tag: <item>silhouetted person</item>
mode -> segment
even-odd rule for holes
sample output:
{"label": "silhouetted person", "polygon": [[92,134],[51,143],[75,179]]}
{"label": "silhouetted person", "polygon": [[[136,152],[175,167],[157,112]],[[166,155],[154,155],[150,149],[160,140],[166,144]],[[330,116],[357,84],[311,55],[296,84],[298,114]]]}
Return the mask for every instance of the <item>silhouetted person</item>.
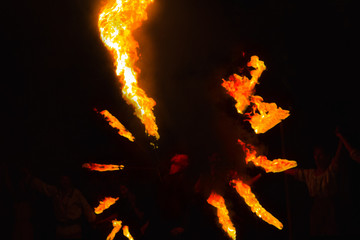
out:
{"label": "silhouetted person", "polygon": [[87,221],[91,222],[95,221],[95,215],[93,210],[90,206],[85,198],[78,189],[75,189],[69,176],[63,175],[59,177],[59,182],[58,186],[49,185],[37,178],[33,178],[31,181],[31,186],[38,191],[52,198],[54,211],[57,222],[56,225],[56,239],[83,239],[82,220],[84,216]]}
{"label": "silhouetted person", "polygon": [[301,169],[299,168],[287,170],[286,173],[293,175],[297,179],[306,183],[310,196],[313,198],[313,202],[310,214],[310,234],[315,237],[324,236],[335,236],[339,234],[338,225],[336,221],[335,200],[335,196],[339,189],[339,162],[342,143],[339,141],[338,147],[335,155],[333,158],[323,146],[315,146],[313,151],[316,168],[314,169]]}

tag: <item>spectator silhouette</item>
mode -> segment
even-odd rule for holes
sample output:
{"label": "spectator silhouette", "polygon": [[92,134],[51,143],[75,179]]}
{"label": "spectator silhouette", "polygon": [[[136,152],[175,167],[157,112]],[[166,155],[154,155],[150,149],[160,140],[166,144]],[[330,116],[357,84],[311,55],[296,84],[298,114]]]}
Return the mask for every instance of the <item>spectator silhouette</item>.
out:
{"label": "spectator silhouette", "polygon": [[340,180],[339,169],[340,154],[342,147],[340,140],[334,157],[332,157],[326,147],[322,145],[318,145],[314,147],[313,151],[316,168],[312,169],[299,169],[301,168],[287,170],[286,173],[292,175],[297,179],[304,182],[308,189],[309,194],[312,198],[313,202],[310,214],[310,234],[314,237],[330,237],[337,236],[339,233],[338,224],[336,220],[336,211],[335,196],[339,189]]}
{"label": "spectator silhouette", "polygon": [[60,240],[64,239],[83,239],[82,221],[84,216],[88,222],[94,222],[96,218],[94,212],[81,192],[73,186],[71,178],[67,175],[63,175],[59,177],[58,186],[49,185],[37,178],[32,178],[30,181],[32,188],[44,194],[52,199],[55,217],[56,217],[56,239]]}

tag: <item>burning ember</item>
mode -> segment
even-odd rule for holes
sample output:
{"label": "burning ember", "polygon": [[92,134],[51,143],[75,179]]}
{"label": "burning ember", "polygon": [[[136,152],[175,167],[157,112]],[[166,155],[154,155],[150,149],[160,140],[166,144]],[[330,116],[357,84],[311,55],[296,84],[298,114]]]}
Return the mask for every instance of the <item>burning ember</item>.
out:
{"label": "burning ember", "polygon": [[105,164],[89,163],[85,163],[81,166],[84,168],[86,168],[93,171],[97,171],[101,172],[108,171],[114,171],[121,170],[125,167],[122,165]]}
{"label": "burning ember", "polygon": [[122,90],[123,97],[128,104],[132,105],[135,109],[135,114],[141,121],[144,124],[147,134],[159,139],[158,128],[156,124],[153,108],[157,103],[151,98],[147,97],[145,91],[138,86],[137,80],[137,76],[140,70],[134,66],[138,58],[137,49],[139,45],[132,35],[132,32],[141,26],[142,22],[147,19],[146,8],[154,0],[133,0],[131,1],[119,0],[109,1],[99,16],[98,25],[100,32],[101,38],[105,45],[112,53],[115,61],[116,73],[119,77],[119,81],[123,85]]}
{"label": "burning ember", "polygon": [[123,231],[123,235],[129,239],[130,240],[134,240],[129,231],[129,227],[126,225],[122,227]]}
{"label": "burning ember", "polygon": [[263,102],[263,99],[259,96],[254,96],[251,98],[254,105],[252,114],[248,114],[250,117],[250,123],[256,134],[264,133],[273,127],[286,118],[290,115],[288,110],[284,110],[279,107],[279,109],[275,103],[267,103]]}
{"label": "burning ember", "polygon": [[100,201],[99,206],[94,209],[96,214],[101,214],[104,210],[108,209],[111,205],[115,204],[115,202],[120,198],[105,197],[104,200]]}
{"label": "burning ember", "polygon": [[236,101],[235,106],[239,114],[243,114],[247,107],[252,103],[254,104],[252,113],[246,113],[250,118],[250,122],[252,127],[257,134],[264,133],[270,129],[289,116],[289,111],[278,108],[275,103],[265,103],[260,96],[254,96],[255,87],[262,73],[266,68],[264,62],[259,60],[258,56],[252,56],[250,61],[248,62],[247,66],[255,69],[251,70],[250,69],[251,81],[245,76],[240,76],[236,74],[231,75],[228,81],[223,80],[222,86],[226,89],[228,94],[233,97]]}
{"label": "burning ember", "polygon": [[266,222],[276,227],[281,230],[283,227],[282,223],[262,207],[256,198],[256,197],[251,191],[251,187],[239,180],[232,180],[231,183],[233,183],[236,190],[241,197],[245,200],[246,204],[250,207],[252,212],[253,212],[260,218]]}
{"label": "burning ember", "polygon": [[[133,142],[134,142],[135,139],[131,133],[120,123],[118,119],[109,112],[106,110],[102,110],[104,111],[98,112],[102,115],[103,115],[107,122],[108,120],[109,124],[109,125],[118,130],[118,134],[124,137]],[[97,111],[96,108],[95,111]]]}
{"label": "burning ember", "polygon": [[256,151],[254,147],[251,145],[245,143],[240,140],[238,140],[238,142],[242,147],[246,155],[245,159],[246,163],[253,162],[255,166],[261,167],[267,172],[274,172],[272,173],[281,172],[297,166],[297,162],[295,161],[291,161],[284,159],[276,159],[271,161],[266,158],[268,157],[262,155],[258,156]]}
{"label": "burning ember", "polygon": [[113,227],[112,231],[111,232],[107,237],[106,240],[112,240],[114,239],[116,234],[120,231],[122,225],[122,221],[119,221],[115,219],[115,220],[112,221]]}
{"label": "burning ember", "polygon": [[225,202],[223,197],[219,195],[214,192],[212,192],[210,196],[207,200],[208,203],[213,206],[217,208],[217,215],[220,223],[223,229],[228,235],[231,239],[235,240],[236,238],[236,230],[229,216],[229,213],[226,207]]}

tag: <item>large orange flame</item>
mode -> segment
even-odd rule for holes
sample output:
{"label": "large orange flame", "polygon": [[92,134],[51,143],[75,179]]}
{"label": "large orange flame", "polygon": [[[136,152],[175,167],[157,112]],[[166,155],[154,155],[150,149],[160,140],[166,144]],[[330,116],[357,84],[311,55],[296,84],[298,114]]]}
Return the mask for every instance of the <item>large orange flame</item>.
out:
{"label": "large orange flame", "polygon": [[111,205],[115,204],[115,202],[120,198],[105,197],[104,200],[100,201],[99,206],[94,209],[96,214],[101,214],[104,210],[108,209]]}
{"label": "large orange flame", "polygon": [[115,220],[112,221],[113,227],[112,231],[111,232],[107,237],[106,240],[112,240],[114,239],[116,234],[120,231],[122,225],[122,221],[119,221],[115,219]]}
{"label": "large orange flame", "polygon": [[157,139],[160,137],[158,133],[158,128],[156,124],[153,108],[157,103],[151,98],[147,97],[145,91],[138,86],[137,80],[137,76],[140,70],[134,66],[138,58],[137,48],[139,47],[138,43],[133,37],[132,32],[141,26],[142,22],[147,19],[146,7],[154,0],[110,0],[99,16],[98,25],[102,41],[111,52],[115,60],[116,72],[122,85],[122,94],[127,103],[131,105],[135,108],[135,114],[141,121],[144,124],[147,134],[153,136]]}
{"label": "large orange flame", "polygon": [[252,145],[244,143],[239,139],[238,138],[238,142],[242,147],[246,155],[245,158],[246,163],[253,162],[255,166],[257,166],[261,167],[267,172],[274,172],[272,173],[281,172],[297,166],[297,162],[284,159],[276,159],[271,161],[267,159],[267,157],[262,155],[258,156],[257,157],[257,153],[255,149]]}
{"label": "large orange flame", "polygon": [[81,166],[84,168],[88,168],[89,170],[102,172],[107,171],[114,171],[121,170],[125,167],[122,165],[105,164],[89,163],[85,163]]}
{"label": "large orange flame", "polygon": [[252,76],[250,81],[246,76],[241,76],[234,74],[230,76],[228,81],[223,80],[222,86],[226,89],[229,95],[233,97],[236,101],[236,108],[239,113],[243,114],[246,109],[250,104],[250,97],[254,94],[255,86],[258,82],[258,80],[262,73],[266,68],[264,62],[259,60],[258,56],[252,56],[250,61],[248,62],[247,66],[255,69],[250,71],[250,75]]}
{"label": "large orange flame", "polygon": [[256,134],[264,133],[279,123],[290,115],[288,110],[284,110],[279,107],[279,109],[275,103],[269,103],[263,102],[263,99],[259,96],[254,96],[250,99],[254,104],[253,110],[252,114],[249,114],[250,118],[250,123]]}
{"label": "large orange flame", "polygon": [[231,183],[233,183],[236,190],[240,196],[244,199],[246,204],[250,207],[252,212],[253,212],[260,218],[266,222],[276,227],[281,230],[283,228],[283,224],[276,218],[262,207],[256,197],[251,191],[251,190],[250,186],[244,183],[240,180],[232,180]]}
{"label": "large orange flame", "polygon": [[130,240],[134,240],[134,239],[131,235],[129,231],[129,227],[126,225],[124,225],[122,229],[123,229],[123,235],[129,239]]}
{"label": "large orange flame", "polygon": [[220,223],[223,229],[228,235],[231,239],[236,239],[236,230],[229,216],[229,213],[226,207],[225,202],[222,196],[214,192],[212,192],[210,196],[207,200],[208,203],[213,206],[217,208],[217,215]]}
{"label": "large orange flame", "polygon": [[[133,142],[134,142],[135,138],[133,136],[120,122],[120,121],[107,110],[102,110],[104,111],[98,112],[102,115],[103,115],[105,119],[109,122],[109,125],[118,130],[118,134],[124,137]],[[97,111],[96,108],[95,111]]]}
{"label": "large orange flame", "polygon": [[254,96],[255,91],[255,87],[261,75],[266,68],[264,62],[259,60],[258,56],[252,56],[250,61],[248,62],[247,66],[254,69],[250,70],[251,80],[250,80],[245,76],[240,76],[236,74],[231,75],[228,81],[223,80],[222,86],[226,89],[228,94],[233,97],[236,101],[235,106],[239,114],[243,114],[247,107],[252,103],[254,104],[252,113],[247,114],[250,118],[250,122],[252,127],[257,134],[264,133],[270,129],[289,116],[289,111],[278,108],[275,103],[265,103],[260,96]]}

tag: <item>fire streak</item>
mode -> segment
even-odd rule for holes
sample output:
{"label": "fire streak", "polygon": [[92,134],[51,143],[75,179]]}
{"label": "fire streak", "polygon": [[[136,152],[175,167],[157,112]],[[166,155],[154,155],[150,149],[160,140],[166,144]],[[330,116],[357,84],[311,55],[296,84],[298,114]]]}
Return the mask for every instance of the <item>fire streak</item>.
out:
{"label": "fire streak", "polygon": [[246,163],[252,162],[257,166],[261,167],[267,172],[274,172],[272,173],[281,172],[297,166],[297,162],[295,161],[291,161],[284,159],[276,159],[271,161],[266,158],[268,157],[261,155],[256,157],[257,153],[255,149],[252,145],[248,144],[245,143],[240,140],[238,140],[238,142],[242,147],[246,155],[245,159]]}
{"label": "fire streak", "polygon": [[236,101],[236,108],[239,113],[243,114],[246,109],[250,104],[250,97],[254,94],[255,86],[258,82],[258,80],[262,73],[266,68],[264,62],[259,60],[258,56],[252,56],[250,60],[247,65],[248,67],[252,67],[255,69],[250,71],[250,75],[252,76],[250,81],[246,76],[241,76],[234,74],[230,76],[228,81],[223,80],[222,86],[226,89],[229,95],[233,97]]}
{"label": "fire streak", "polygon": [[129,227],[126,225],[122,227],[123,231],[123,235],[129,239],[130,240],[134,240],[134,239],[131,235],[129,231]]}
{"label": "fire streak", "polygon": [[256,197],[251,191],[251,190],[250,186],[244,183],[240,180],[232,180],[231,183],[235,184],[234,187],[238,193],[242,198],[244,198],[246,204],[250,207],[252,212],[253,212],[260,218],[266,222],[276,227],[281,230],[283,228],[283,224],[276,218],[262,207],[256,198]]}
{"label": "fire streak", "polygon": [[210,196],[207,200],[208,203],[213,206],[217,208],[217,215],[219,219],[219,223],[220,223],[223,229],[228,235],[231,238],[235,240],[236,238],[236,230],[231,221],[230,216],[229,218],[229,213],[226,207],[225,202],[222,196],[217,194],[213,191]]}
{"label": "fire streak", "polygon": [[160,137],[158,133],[158,128],[155,122],[155,117],[153,112],[153,108],[157,103],[151,98],[147,97],[145,91],[138,86],[137,80],[137,76],[140,70],[134,66],[138,58],[137,49],[139,45],[132,35],[132,32],[141,26],[142,22],[147,19],[146,7],[154,0],[110,0],[99,16],[98,25],[100,32],[101,38],[105,45],[112,53],[115,61],[116,73],[119,77],[119,80],[123,86],[122,91],[123,97],[128,104],[132,105],[135,109],[135,114],[141,121],[144,124],[147,134],[153,136],[157,139]]}
{"label": "fire streak", "polygon": [[[134,142],[135,138],[133,136],[119,121],[119,120],[108,111],[106,110],[99,112],[100,114],[104,116],[104,117],[109,123],[109,125],[118,130],[118,134],[124,137],[133,142]],[[96,112],[96,109],[95,110]]]}
{"label": "fire streak", "polygon": [[112,231],[111,232],[107,237],[106,240],[112,240],[114,239],[116,234],[118,233],[121,228],[122,224],[122,221],[119,221],[115,219],[115,220],[112,221],[113,227]]}
{"label": "fire streak", "polygon": [[[250,118],[250,123],[256,134],[264,133],[273,127],[286,118],[290,115],[288,110],[284,110],[279,107],[279,109],[275,103],[269,103],[263,102],[263,99],[259,96],[253,96],[251,101],[255,104],[254,105],[252,114],[249,114]],[[255,112],[258,111],[259,113]]]}
{"label": "fire streak", "polygon": [[81,166],[84,168],[87,168],[93,171],[97,171],[101,172],[108,171],[114,171],[121,170],[125,167],[122,165],[105,164],[89,163],[85,163]]}
{"label": "fire streak", "polygon": [[115,204],[115,202],[120,198],[105,197],[104,200],[100,201],[99,206],[94,209],[96,214],[101,214],[104,210],[108,209],[111,205]]}

